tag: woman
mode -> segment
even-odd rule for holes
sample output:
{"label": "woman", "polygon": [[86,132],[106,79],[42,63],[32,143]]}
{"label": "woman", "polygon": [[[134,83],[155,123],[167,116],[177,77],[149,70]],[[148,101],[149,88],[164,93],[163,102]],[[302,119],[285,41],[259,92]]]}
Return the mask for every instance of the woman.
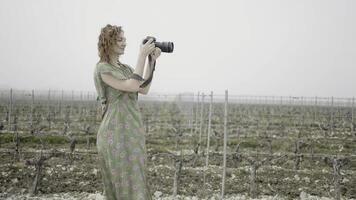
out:
{"label": "woman", "polygon": [[[153,67],[152,63],[161,55],[160,49],[155,47],[151,40],[141,45],[137,62],[135,69],[119,61],[120,56],[124,54],[124,50],[126,46],[126,41],[123,30],[120,26],[114,26],[107,24],[101,31],[99,38],[98,46],[100,61],[97,63],[94,74],[94,79],[95,85],[98,95],[98,99],[102,104],[102,121],[99,127],[97,138],[97,144],[99,163],[104,185],[105,196],[109,200],[122,200],[151,199],[151,194],[148,186],[146,174],[146,159],[145,134],[143,126],[142,118],[137,101],[138,93],[147,94],[151,85],[149,84],[143,88],[139,86],[150,76]],[[153,60],[145,68],[145,72],[144,77],[142,77],[146,60],[149,54]]]}

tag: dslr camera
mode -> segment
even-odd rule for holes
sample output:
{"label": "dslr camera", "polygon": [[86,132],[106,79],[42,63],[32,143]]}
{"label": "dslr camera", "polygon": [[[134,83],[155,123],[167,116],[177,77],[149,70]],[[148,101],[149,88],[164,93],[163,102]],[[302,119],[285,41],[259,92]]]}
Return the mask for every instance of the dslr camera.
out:
{"label": "dslr camera", "polygon": [[153,43],[156,45],[154,46],[160,48],[161,52],[170,53],[172,53],[173,52],[174,46],[173,42],[157,42],[155,37],[149,36],[147,36],[143,41],[142,43],[144,44],[151,38],[153,39]]}

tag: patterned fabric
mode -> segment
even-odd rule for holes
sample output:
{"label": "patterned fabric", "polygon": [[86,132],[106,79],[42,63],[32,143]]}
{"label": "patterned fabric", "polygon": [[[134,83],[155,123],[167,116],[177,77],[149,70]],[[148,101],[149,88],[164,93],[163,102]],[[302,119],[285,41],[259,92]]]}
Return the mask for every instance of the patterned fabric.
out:
{"label": "patterned fabric", "polygon": [[123,80],[128,80],[134,71],[129,65],[121,65],[122,68],[118,68],[107,63],[97,63],[94,74],[94,81],[98,96],[97,100],[103,103],[107,107],[103,112],[103,117],[97,135],[97,145],[99,161],[99,168],[101,172],[103,180],[105,195],[108,200],[151,200],[152,198],[146,176],[146,158],[145,133],[141,115],[137,101],[138,92],[128,92],[115,89],[111,87],[102,81],[100,74],[103,73],[111,74],[118,79]]}

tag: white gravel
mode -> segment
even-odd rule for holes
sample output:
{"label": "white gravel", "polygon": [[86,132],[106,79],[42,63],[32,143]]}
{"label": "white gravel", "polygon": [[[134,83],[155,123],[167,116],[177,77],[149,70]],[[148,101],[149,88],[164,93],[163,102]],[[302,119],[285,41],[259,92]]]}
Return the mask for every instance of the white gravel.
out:
{"label": "white gravel", "polygon": [[[39,195],[32,197],[28,195],[14,195],[10,196],[4,193],[0,193],[0,199],[9,200],[106,200],[104,196],[100,193],[61,193],[55,194]],[[277,195],[275,196],[262,196],[258,198],[254,199],[248,197],[244,195],[225,195],[224,199],[229,200],[283,200],[286,198],[282,198]],[[195,196],[183,196],[179,195],[175,198],[171,196],[162,194],[163,193],[159,191],[155,191],[153,198],[155,200],[198,200],[199,198]],[[311,196],[302,191],[298,200],[332,200],[332,198]],[[212,194],[212,196],[204,200],[218,200],[220,195],[218,194]],[[355,200],[354,198],[349,200]]]}

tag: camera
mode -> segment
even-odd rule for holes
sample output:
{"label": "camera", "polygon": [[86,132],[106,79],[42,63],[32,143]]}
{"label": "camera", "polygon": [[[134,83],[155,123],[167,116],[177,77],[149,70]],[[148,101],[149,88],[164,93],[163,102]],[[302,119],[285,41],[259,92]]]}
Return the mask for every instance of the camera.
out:
{"label": "camera", "polygon": [[174,46],[173,42],[157,42],[155,37],[149,36],[147,36],[143,41],[142,43],[144,44],[151,38],[153,39],[153,43],[156,45],[154,46],[160,48],[161,52],[170,53],[172,53],[173,52]]}

